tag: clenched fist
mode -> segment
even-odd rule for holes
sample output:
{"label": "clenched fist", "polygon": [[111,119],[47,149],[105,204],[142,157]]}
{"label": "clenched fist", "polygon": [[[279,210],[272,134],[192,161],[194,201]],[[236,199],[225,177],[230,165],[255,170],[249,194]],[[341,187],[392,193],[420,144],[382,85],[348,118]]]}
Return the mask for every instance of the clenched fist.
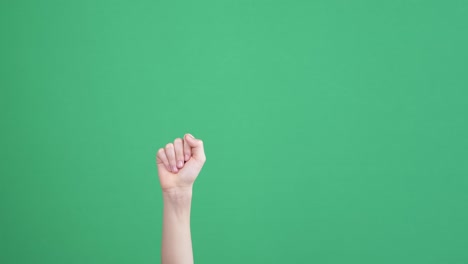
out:
{"label": "clenched fist", "polygon": [[179,189],[190,188],[192,187],[195,180],[202,168],[206,160],[202,139],[196,139],[190,134],[185,134],[184,139],[176,138],[173,143],[168,143],[165,147],[158,150],[156,159],[159,178],[163,192],[168,192]]}

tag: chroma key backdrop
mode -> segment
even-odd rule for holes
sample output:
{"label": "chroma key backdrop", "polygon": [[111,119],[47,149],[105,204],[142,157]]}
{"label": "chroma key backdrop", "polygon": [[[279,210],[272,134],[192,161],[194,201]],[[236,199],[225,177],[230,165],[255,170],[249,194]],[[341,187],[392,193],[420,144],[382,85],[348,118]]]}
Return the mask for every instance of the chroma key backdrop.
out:
{"label": "chroma key backdrop", "polygon": [[348,1],[340,0],[293,1],[238,0],[162,1],[158,0],[8,1],[0,3],[0,264],[160,263],[162,220],[162,197],[155,164],[156,150],[188,132],[204,141],[207,161],[194,186],[191,221],[194,261],[201,264],[278,263],[365,264],[468,264],[468,4],[465,0]]}

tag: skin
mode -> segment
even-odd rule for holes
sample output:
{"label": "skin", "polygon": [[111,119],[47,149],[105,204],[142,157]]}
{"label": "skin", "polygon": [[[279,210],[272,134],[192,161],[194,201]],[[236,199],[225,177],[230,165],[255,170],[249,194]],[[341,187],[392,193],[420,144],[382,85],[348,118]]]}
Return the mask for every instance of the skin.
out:
{"label": "skin", "polygon": [[191,134],[185,134],[183,138],[176,138],[173,143],[168,143],[164,148],[160,148],[157,153],[156,158],[159,179],[162,190],[164,207],[163,212],[163,227],[161,256],[162,264],[190,264],[194,262],[193,255],[190,228],[190,212],[191,206],[193,185],[206,160],[203,144],[202,140],[194,138]]}

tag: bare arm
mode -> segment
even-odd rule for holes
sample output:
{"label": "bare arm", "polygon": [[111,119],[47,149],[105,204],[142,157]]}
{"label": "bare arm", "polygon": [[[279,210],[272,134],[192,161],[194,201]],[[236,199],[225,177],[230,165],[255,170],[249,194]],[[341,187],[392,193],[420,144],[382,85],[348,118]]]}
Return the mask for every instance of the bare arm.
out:
{"label": "bare arm", "polygon": [[194,262],[193,257],[191,236],[190,229],[190,214],[193,185],[206,160],[202,141],[194,138],[190,134],[186,134],[183,139],[178,138],[172,143],[167,144],[164,148],[158,149],[157,158],[158,175],[160,180],[163,196],[164,205],[163,216],[163,227],[161,256],[162,264],[190,264]]}

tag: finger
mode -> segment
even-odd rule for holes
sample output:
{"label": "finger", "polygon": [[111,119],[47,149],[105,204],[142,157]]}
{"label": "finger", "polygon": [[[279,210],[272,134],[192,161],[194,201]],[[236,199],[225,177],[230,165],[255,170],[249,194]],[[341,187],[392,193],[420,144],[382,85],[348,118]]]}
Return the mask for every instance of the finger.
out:
{"label": "finger", "polygon": [[172,172],[176,173],[178,170],[176,166],[175,156],[174,145],[171,143],[169,143],[166,145],[165,152],[169,162],[170,167]]}
{"label": "finger", "polygon": [[184,159],[186,161],[188,161],[190,158],[192,154],[190,145],[188,144],[187,140],[183,140]]}
{"label": "finger", "polygon": [[176,162],[176,166],[180,169],[184,166],[184,157],[183,142],[181,138],[178,138],[174,140],[175,158]]}
{"label": "finger", "polygon": [[165,151],[163,148],[160,148],[157,153],[157,164],[164,164],[164,165],[168,171],[171,171],[168,160],[166,156]]}
{"label": "finger", "polygon": [[189,146],[191,147],[192,155],[195,159],[201,162],[205,162],[206,159],[204,151],[203,141],[199,139],[194,138],[191,134],[186,134],[185,136],[185,140],[187,141]]}

